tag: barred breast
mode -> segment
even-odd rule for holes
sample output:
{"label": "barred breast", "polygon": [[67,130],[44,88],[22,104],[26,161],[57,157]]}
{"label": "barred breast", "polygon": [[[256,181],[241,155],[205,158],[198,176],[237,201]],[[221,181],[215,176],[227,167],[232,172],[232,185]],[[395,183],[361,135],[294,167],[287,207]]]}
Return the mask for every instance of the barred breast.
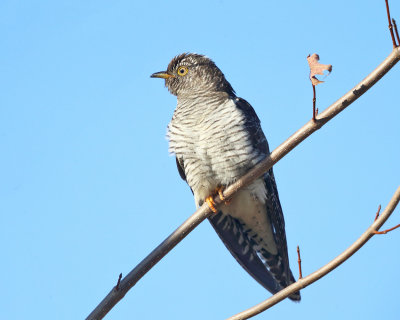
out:
{"label": "barred breast", "polygon": [[[195,196],[196,205],[201,205],[204,199],[214,191],[219,186],[226,186],[235,181],[265,156],[253,147],[251,138],[245,124],[245,116],[241,110],[236,107],[236,98],[209,100],[199,99],[179,100],[171,122],[168,126],[169,148],[170,152],[175,154],[177,158],[183,160],[186,179]],[[265,187],[259,180],[252,187],[260,199],[265,198]]]}

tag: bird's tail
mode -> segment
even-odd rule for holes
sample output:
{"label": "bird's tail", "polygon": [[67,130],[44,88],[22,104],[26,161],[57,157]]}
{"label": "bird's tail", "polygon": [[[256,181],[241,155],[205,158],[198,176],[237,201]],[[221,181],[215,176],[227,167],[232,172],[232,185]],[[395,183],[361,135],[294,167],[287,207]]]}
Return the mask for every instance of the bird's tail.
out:
{"label": "bird's tail", "polygon": [[[289,267],[285,271],[285,267],[282,262],[282,258],[278,255],[274,255],[270,253],[264,249],[261,249],[260,252],[261,259],[266,267],[270,272],[281,288],[284,288],[290,285],[296,281]],[[294,301],[300,301],[301,299],[300,292],[296,292],[289,296],[290,299]]]}
{"label": "bird's tail", "polygon": [[[286,287],[295,281],[290,269],[286,270],[279,255],[273,255],[262,249],[260,250],[259,246],[249,234],[244,229],[240,221],[229,215],[225,215],[220,212],[210,217],[209,220],[211,224],[227,248],[242,267],[256,280],[265,288],[269,291],[274,294]],[[288,297],[294,301],[301,301],[300,293],[297,292]]]}

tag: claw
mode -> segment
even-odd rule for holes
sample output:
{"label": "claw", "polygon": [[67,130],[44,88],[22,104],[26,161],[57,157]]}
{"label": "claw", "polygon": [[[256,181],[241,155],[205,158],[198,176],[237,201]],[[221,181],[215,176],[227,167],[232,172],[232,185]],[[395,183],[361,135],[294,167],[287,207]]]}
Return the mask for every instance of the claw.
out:
{"label": "claw", "polygon": [[222,186],[220,187],[218,187],[217,190],[219,197],[222,200],[220,201],[224,201],[225,205],[229,205],[230,201],[231,200],[226,199],[223,194],[223,190],[226,189]]}
{"label": "claw", "polygon": [[218,187],[217,190],[219,197],[221,200],[221,201],[225,201],[226,199],[223,195],[223,193],[224,187],[220,186],[222,187]]}
{"label": "claw", "polygon": [[214,213],[217,213],[218,212],[216,208],[215,207],[215,203],[212,196],[210,196],[205,199],[205,200],[210,208]]}

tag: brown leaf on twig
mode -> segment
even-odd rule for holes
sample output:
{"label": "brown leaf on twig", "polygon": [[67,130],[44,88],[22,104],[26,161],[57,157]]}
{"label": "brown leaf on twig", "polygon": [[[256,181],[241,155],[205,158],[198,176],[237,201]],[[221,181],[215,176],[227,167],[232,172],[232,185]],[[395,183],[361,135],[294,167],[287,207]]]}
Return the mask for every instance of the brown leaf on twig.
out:
{"label": "brown leaf on twig", "polygon": [[324,75],[324,71],[326,70],[330,73],[332,70],[332,65],[328,65],[322,64],[319,63],[319,55],[314,53],[314,54],[308,56],[307,59],[310,69],[310,79],[313,85],[316,85],[323,82],[323,81],[318,80],[315,76],[316,75]]}

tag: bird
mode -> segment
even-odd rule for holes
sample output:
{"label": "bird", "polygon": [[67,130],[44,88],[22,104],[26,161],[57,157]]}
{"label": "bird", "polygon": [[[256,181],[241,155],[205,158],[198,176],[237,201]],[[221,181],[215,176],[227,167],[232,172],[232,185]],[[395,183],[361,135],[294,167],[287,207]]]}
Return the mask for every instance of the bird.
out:
{"label": "bird", "polygon": [[[208,219],[220,238],[233,256],[244,269],[267,290],[274,294],[296,281],[288,264],[289,262],[284,217],[272,168],[261,177],[248,186],[241,189],[229,200],[223,198],[223,190],[234,182],[269,155],[269,147],[258,117],[252,106],[245,100],[237,96],[233,88],[222,72],[211,59],[204,55],[193,53],[184,53],[174,57],[165,71],[153,73],[150,77],[164,79],[169,92],[177,97],[177,104],[167,130],[167,135],[169,142],[169,152],[175,156],[177,168],[182,179],[187,182],[194,196],[195,203],[198,208],[206,202],[214,213]],[[223,201],[216,209],[213,199],[218,193]],[[294,301],[300,301],[301,297],[298,291],[288,297]]]}

